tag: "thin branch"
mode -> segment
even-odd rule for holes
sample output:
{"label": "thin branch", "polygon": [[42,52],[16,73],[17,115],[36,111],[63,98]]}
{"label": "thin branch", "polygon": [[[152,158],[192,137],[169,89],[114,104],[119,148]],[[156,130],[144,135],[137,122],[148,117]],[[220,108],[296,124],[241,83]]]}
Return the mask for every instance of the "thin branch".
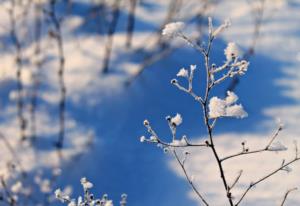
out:
{"label": "thin branch", "polygon": [[206,49],[202,53],[204,57],[205,62],[206,78],[206,85],[205,92],[204,101],[202,105],[204,118],[204,122],[207,128],[208,135],[210,140],[210,147],[213,153],[219,169],[220,176],[222,180],[230,206],[233,206],[232,194],[231,194],[225,175],[224,169],[222,163],[215,147],[213,139],[212,128],[209,122],[208,107],[208,99],[211,87],[210,84],[211,78],[209,58],[211,50],[212,43],[214,38],[212,37],[214,36],[209,35],[208,44]]}
{"label": "thin branch", "polygon": [[[197,147],[205,147],[210,146],[207,143],[197,144],[190,143],[186,138],[185,141],[186,145],[175,145],[171,143],[168,143],[162,140],[152,128],[148,122],[146,123],[148,124],[144,124],[148,131],[155,139],[146,139],[143,141],[150,143],[155,143],[160,144],[165,147]],[[174,140],[175,135],[176,134],[172,133],[173,138]]]}
{"label": "thin branch", "polygon": [[194,99],[202,104],[204,102],[202,98],[202,97],[199,96],[194,93],[191,87],[188,89],[185,88],[180,85],[176,80],[176,83],[174,79],[174,82],[170,82],[178,88],[178,89],[183,91],[191,95]]}
{"label": "thin branch", "polygon": [[191,40],[186,36],[182,33],[181,34],[180,32],[179,37],[182,39],[195,49],[204,55],[205,55],[205,49],[197,43],[192,41],[193,40]]}
{"label": "thin branch", "polygon": [[274,141],[278,136],[281,130],[282,130],[282,126],[279,126],[278,128],[266,146],[260,149],[250,151],[247,149],[248,150],[243,149],[241,152],[227,156],[221,159],[222,162],[229,159],[240,156],[245,155],[258,153],[266,151],[272,151],[268,149],[270,149],[270,147]]}
{"label": "thin branch", "polygon": [[300,160],[300,158],[299,157],[295,157],[294,159],[286,163],[282,162],[284,163],[278,168],[272,172],[265,176],[261,178],[254,182],[250,183],[250,184],[246,190],[244,192],[241,197],[237,202],[235,205],[236,206],[238,206],[250,190],[255,186],[260,183],[276,174],[278,172],[282,170],[286,167],[299,160]]}
{"label": "thin branch", "polygon": [[182,169],[187,180],[190,185],[194,191],[203,203],[204,204],[207,206],[209,206],[209,204],[208,203],[200,193],[194,184],[192,180],[187,173],[186,169],[184,165],[185,164],[181,162],[174,148],[173,153],[178,163]]}
{"label": "thin branch", "polygon": [[286,192],[282,201],[280,205],[280,206],[284,206],[284,204],[289,194],[294,191],[298,189],[297,188],[294,188],[290,189]]}
{"label": "thin branch", "polygon": [[237,176],[233,182],[229,187],[229,190],[231,190],[238,182],[243,172],[243,170],[240,170]]}

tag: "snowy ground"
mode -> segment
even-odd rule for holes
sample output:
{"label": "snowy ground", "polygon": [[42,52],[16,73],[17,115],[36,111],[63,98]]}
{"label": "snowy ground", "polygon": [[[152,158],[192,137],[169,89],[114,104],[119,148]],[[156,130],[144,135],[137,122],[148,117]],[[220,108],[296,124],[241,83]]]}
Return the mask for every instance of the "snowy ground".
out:
{"label": "snowy ground", "polygon": [[[115,36],[115,43],[111,66],[113,70],[108,76],[102,76],[100,70],[104,51],[103,44],[106,38],[82,26],[84,9],[88,8],[85,1],[75,1],[74,15],[69,16],[63,23],[63,35],[66,58],[67,116],[67,131],[63,165],[52,146],[58,130],[58,94],[56,69],[57,61],[53,57],[55,44],[46,37],[42,37],[42,45],[48,59],[40,75],[43,83],[41,95],[39,99],[37,122],[39,140],[36,149],[19,143],[15,99],[15,70],[12,46],[4,44],[8,34],[6,6],[1,4],[0,35],[4,45],[1,49],[1,80],[0,84],[1,100],[1,118],[0,130],[19,154],[18,156],[25,170],[34,177],[39,176],[49,180],[49,170],[60,166],[63,172],[54,186],[63,188],[71,184],[75,196],[81,193],[79,179],[84,175],[95,184],[94,192],[98,194],[108,193],[116,202],[122,193],[127,193],[129,205],[197,205],[197,201],[174,160],[159,149],[139,143],[139,136],[146,134],[142,123],[145,118],[149,119],[157,131],[163,136],[170,136],[164,116],[182,113],[183,123],[178,132],[186,134],[195,141],[206,136],[202,122],[201,111],[191,98],[170,85],[170,81],[181,67],[196,64],[201,69],[203,64],[198,54],[187,46],[177,50],[169,56],[151,66],[130,87],[124,87],[124,82],[135,73],[141,59],[140,55],[124,48],[125,35],[124,30],[126,12],[121,14],[121,22],[118,26],[120,31]],[[223,155],[240,150],[240,142],[246,140],[251,149],[265,143],[276,128],[276,118],[280,118],[285,125],[285,129],[280,135],[280,139],[291,149],[281,154],[271,153],[244,158],[238,158],[226,164],[226,172],[232,177],[243,167],[244,173],[235,193],[237,198],[245,186],[280,165],[283,157],[293,157],[293,140],[297,140],[300,132],[297,121],[300,115],[299,69],[300,61],[299,37],[300,1],[270,1],[267,4],[261,35],[255,55],[251,59],[251,64],[248,74],[241,79],[236,92],[249,115],[248,119],[238,120],[222,120],[218,123],[216,131],[217,147]],[[253,24],[248,4],[244,1],[224,1],[209,9],[209,13],[217,24],[230,17],[232,25],[215,43],[213,51],[213,61],[219,62],[223,60],[223,51],[228,41],[236,41],[244,50],[250,44],[253,30]],[[224,205],[223,189],[217,173],[216,166],[209,151],[192,151],[192,155],[188,162],[188,172],[194,175],[197,185],[214,205]],[[299,163],[295,163],[290,173],[282,172],[254,189],[245,200],[244,205],[273,205],[281,200],[286,190],[300,185],[299,174],[300,170]],[[138,19],[133,44],[135,48],[149,49],[142,46],[162,20],[167,6],[167,1],[158,2],[147,0],[137,10]],[[13,158],[5,146],[0,151],[0,172],[7,174],[5,164]],[[29,62],[24,68],[22,79],[26,89],[30,90],[30,79],[33,66]],[[297,190],[291,194],[287,205],[297,205],[300,201],[300,194]],[[188,11],[195,8],[186,3],[182,12],[178,15],[178,19],[188,18]],[[33,42],[24,48],[25,57],[30,57],[34,48]],[[217,96],[223,96],[225,86],[215,91]],[[87,145],[91,138],[94,144]]]}

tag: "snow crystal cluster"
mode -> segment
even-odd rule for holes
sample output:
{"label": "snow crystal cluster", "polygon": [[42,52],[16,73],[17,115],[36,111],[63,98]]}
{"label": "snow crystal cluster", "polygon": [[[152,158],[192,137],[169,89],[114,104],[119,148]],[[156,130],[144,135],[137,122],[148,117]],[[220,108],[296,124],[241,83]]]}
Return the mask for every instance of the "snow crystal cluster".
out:
{"label": "snow crystal cluster", "polygon": [[186,25],[182,22],[171,22],[173,23],[166,24],[163,30],[162,31],[162,35],[169,37],[174,37],[179,36],[182,32],[182,31],[185,26]]}
{"label": "snow crystal cluster", "polygon": [[182,123],[183,120],[182,119],[181,115],[177,113],[174,117],[170,118],[172,119],[170,120],[173,125],[178,126]]}
{"label": "snow crystal cluster", "polygon": [[181,68],[178,72],[176,76],[179,77],[188,78],[192,75],[191,74],[193,74],[196,69],[196,65],[190,65],[190,74],[189,72],[187,69],[183,68]]}
{"label": "snow crystal cluster", "polygon": [[[55,193],[55,197],[63,203],[65,203],[69,206],[113,206],[113,201],[109,199],[107,194],[105,194],[100,198],[96,199],[92,193],[90,193],[90,190],[93,186],[93,184],[86,179],[88,178],[82,177],[80,181],[82,186],[84,190],[84,196],[79,196],[76,201],[76,199],[72,199],[67,195],[62,192],[61,189],[56,189],[54,193]],[[127,195],[122,193],[121,197],[120,206],[126,206],[127,202]]]}
{"label": "snow crystal cluster", "polygon": [[225,99],[221,99],[217,97],[213,97],[210,99],[209,106],[209,118],[228,117],[230,117],[243,118],[248,116],[247,112],[244,110],[242,105],[240,104],[235,104],[238,99],[237,95],[234,93],[229,91],[227,92],[227,96]]}
{"label": "snow crystal cluster", "polygon": [[267,150],[272,151],[278,152],[281,151],[286,151],[288,148],[280,142],[278,141],[276,142],[275,142],[267,148],[269,149]]}
{"label": "snow crystal cluster", "polygon": [[178,77],[183,77],[188,78],[189,74],[188,70],[184,69],[186,68],[181,68],[177,74]]}
{"label": "snow crystal cluster", "polygon": [[179,140],[175,139],[169,144],[172,146],[179,147],[183,147],[188,145],[187,139],[186,136],[184,136]]}
{"label": "snow crystal cluster", "polygon": [[233,42],[229,42],[225,50],[224,49],[224,53],[226,57],[227,61],[231,61],[235,58],[239,57],[240,53],[240,51],[237,45],[235,45],[237,44]]}

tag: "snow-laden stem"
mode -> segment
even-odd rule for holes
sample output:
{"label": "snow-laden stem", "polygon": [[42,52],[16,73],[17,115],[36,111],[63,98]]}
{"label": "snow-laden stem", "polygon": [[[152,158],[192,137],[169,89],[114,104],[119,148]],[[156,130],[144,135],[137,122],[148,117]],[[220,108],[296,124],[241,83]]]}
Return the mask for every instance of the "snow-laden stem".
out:
{"label": "snow-laden stem", "polygon": [[204,56],[205,61],[206,77],[206,85],[204,101],[202,105],[204,113],[204,119],[208,134],[210,142],[210,147],[213,153],[215,158],[218,165],[220,176],[222,180],[230,206],[233,206],[232,196],[225,176],[224,169],[222,165],[222,162],[217,152],[213,139],[212,128],[209,122],[208,107],[208,100],[211,87],[210,80],[211,82],[210,74],[211,76],[210,70],[209,55],[210,57],[211,48],[213,40],[213,38],[210,34],[208,44],[206,51],[202,52]]}

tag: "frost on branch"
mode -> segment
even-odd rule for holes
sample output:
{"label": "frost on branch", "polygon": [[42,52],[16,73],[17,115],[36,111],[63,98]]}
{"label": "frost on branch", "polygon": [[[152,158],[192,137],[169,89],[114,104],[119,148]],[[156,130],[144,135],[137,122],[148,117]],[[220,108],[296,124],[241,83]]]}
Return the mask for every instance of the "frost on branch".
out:
{"label": "frost on branch", "polygon": [[227,96],[224,100],[217,97],[213,97],[210,99],[209,106],[209,118],[227,117],[231,117],[242,118],[249,116],[248,115],[246,111],[244,111],[243,106],[240,104],[235,104],[238,99],[237,95],[232,92],[228,91],[227,94]]}
{"label": "frost on branch", "polygon": [[182,147],[203,146],[208,146],[205,144],[194,144],[190,142],[189,141],[186,135],[184,135],[180,138],[176,137],[176,134],[177,128],[183,121],[181,115],[177,113],[174,117],[168,116],[166,118],[170,130],[172,135],[172,140],[169,142],[165,141],[157,135],[157,134],[151,126],[149,121],[148,120],[144,120],[144,125],[147,129],[147,130],[150,135],[150,137],[148,138],[144,136],[140,136],[140,142],[145,143],[143,142],[155,144],[160,148],[161,148],[165,151],[168,151],[169,148]]}
{"label": "frost on branch", "polygon": [[182,31],[185,25],[183,22],[171,22],[173,23],[166,24],[162,32],[162,35],[173,38],[174,37],[175,37],[182,33]]}
{"label": "frost on branch", "polygon": [[177,74],[178,77],[183,77],[188,78],[189,74],[188,75],[188,70],[184,69],[186,68],[181,68]]}
{"label": "frost on branch", "polygon": [[217,36],[231,25],[231,23],[229,19],[226,19],[223,24],[221,24],[218,28],[214,30],[213,28],[212,19],[211,17],[208,17],[208,25],[209,33],[212,39],[213,38],[217,37]]}
{"label": "frost on branch", "polygon": [[185,138],[184,137],[180,140],[173,140],[170,144],[172,145],[170,146],[175,146],[180,147],[181,146],[182,147],[187,146],[187,142]]}
{"label": "frost on branch", "polygon": [[[94,186],[91,182],[89,182],[84,176],[80,181],[83,187],[84,193],[84,197],[80,196],[76,199],[72,199],[67,195],[64,194],[61,190],[62,189],[56,189],[55,192],[55,197],[63,203],[65,203],[69,206],[113,206],[113,201],[109,199],[107,194],[105,194],[100,198],[96,199],[92,193],[90,193],[90,189]],[[127,195],[122,193],[121,197],[120,206],[126,206],[127,202]]]}
{"label": "frost on branch", "polygon": [[82,177],[80,181],[84,189],[84,190],[91,189],[93,186],[94,185],[85,178],[87,177],[83,177],[83,179]]}

